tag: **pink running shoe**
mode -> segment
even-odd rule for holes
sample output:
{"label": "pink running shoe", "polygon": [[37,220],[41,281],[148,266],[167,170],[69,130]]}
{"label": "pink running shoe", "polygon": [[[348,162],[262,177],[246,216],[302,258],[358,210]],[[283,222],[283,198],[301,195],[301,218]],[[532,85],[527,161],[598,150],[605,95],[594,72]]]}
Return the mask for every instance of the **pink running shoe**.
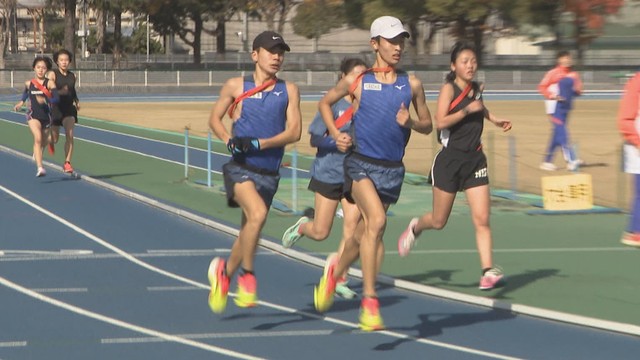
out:
{"label": "pink running shoe", "polygon": [[73,173],[74,170],[70,162],[65,162],[63,166],[63,172],[66,173]]}
{"label": "pink running shoe", "polygon": [[633,233],[625,232],[620,242],[626,245],[636,247],[640,247],[640,233]]}
{"label": "pink running shoe", "polygon": [[503,271],[499,268],[493,267],[487,271],[483,275],[480,280],[479,287],[480,290],[490,290],[495,288],[501,281],[504,277]]}
{"label": "pink running shoe", "polygon": [[48,152],[50,155],[54,155],[55,153],[55,147],[53,143],[49,143],[48,146]]}
{"label": "pink running shoe", "polygon": [[414,232],[414,228],[418,222],[418,218],[413,218],[410,222],[407,227],[398,239],[398,252],[401,257],[407,256],[412,248],[416,242],[416,236]]}

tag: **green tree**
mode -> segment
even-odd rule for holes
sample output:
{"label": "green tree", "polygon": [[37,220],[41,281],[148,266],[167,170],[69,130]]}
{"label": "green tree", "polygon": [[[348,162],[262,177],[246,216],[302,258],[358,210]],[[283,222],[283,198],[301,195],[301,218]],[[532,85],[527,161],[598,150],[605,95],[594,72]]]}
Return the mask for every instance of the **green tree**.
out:
{"label": "green tree", "polygon": [[560,43],[563,37],[572,38],[577,52],[578,63],[582,62],[585,50],[590,43],[601,35],[608,15],[616,14],[624,4],[624,0],[563,0],[559,1],[549,0],[529,0],[519,1],[512,4],[507,0],[503,1],[513,6],[502,6],[504,17],[521,29],[529,25],[543,25],[552,31],[555,37],[556,48],[560,48]]}
{"label": "green tree", "polygon": [[313,39],[313,51],[317,52],[317,43],[321,36],[328,33],[334,28],[340,27],[344,22],[344,9],[340,1],[320,0],[306,0],[296,8],[296,14],[292,20],[293,29],[296,34],[303,36],[308,39]]}
{"label": "green tree", "polygon": [[10,25],[11,21],[11,14],[15,13],[16,5],[16,0],[0,0],[0,69],[5,69],[5,58],[9,44],[10,37],[10,33],[12,33]]}
{"label": "green tree", "polygon": [[253,16],[265,21],[267,25],[267,29],[283,33],[287,17],[289,13],[301,0],[244,0],[244,4],[238,6]]}
{"label": "green tree", "polygon": [[[238,4],[222,0],[146,0],[144,4],[145,9],[149,15],[155,31],[164,36],[176,35],[186,44],[193,48],[194,64],[201,64],[201,38],[203,32],[216,36],[218,40],[219,51],[224,52],[224,37],[218,34],[224,34],[224,25],[226,21],[237,9]],[[216,22],[216,28],[212,29],[205,28],[204,24],[209,21]]]}

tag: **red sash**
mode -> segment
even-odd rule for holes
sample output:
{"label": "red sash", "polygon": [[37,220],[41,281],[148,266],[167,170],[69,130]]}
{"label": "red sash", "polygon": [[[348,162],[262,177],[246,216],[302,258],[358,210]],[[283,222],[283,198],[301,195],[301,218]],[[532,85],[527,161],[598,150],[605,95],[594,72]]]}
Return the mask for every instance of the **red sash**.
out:
{"label": "red sash", "polygon": [[53,97],[50,91],[36,80],[37,79],[33,79],[31,80],[31,84],[32,84],[39,90],[49,99],[50,99]]}
{"label": "red sash", "polygon": [[337,129],[339,129],[343,126],[350,121],[353,115],[353,107],[351,106],[345,110],[335,121],[335,125]]}
{"label": "red sash", "polygon": [[[382,68],[370,68],[359,74],[349,88],[349,92],[353,97],[353,93],[357,87],[361,79],[365,73],[370,72],[388,72],[394,69],[391,67],[386,67]],[[335,120],[335,124],[337,129],[338,129],[345,125],[349,121],[351,120],[354,111],[352,105],[340,116]]]}
{"label": "red sash", "polygon": [[240,102],[246,98],[250,97],[257,93],[262,91],[267,88],[273,85],[277,82],[277,78],[274,78],[260,85],[245,92],[235,99],[231,105],[228,111],[229,118],[233,116],[232,115],[239,102]]}
{"label": "red sash", "polygon": [[464,98],[469,93],[472,88],[472,84],[470,83],[469,83],[457,98],[453,100],[449,107],[449,111],[452,111]]}

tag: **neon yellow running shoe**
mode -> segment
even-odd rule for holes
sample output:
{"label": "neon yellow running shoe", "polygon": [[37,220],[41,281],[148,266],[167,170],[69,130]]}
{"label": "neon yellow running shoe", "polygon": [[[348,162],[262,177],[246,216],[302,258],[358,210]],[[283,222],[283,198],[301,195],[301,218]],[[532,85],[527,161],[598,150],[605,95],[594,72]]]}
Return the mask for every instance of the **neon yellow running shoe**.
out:
{"label": "neon yellow running shoe", "polygon": [[252,274],[244,274],[238,278],[238,285],[236,297],[234,299],[235,304],[239,307],[244,308],[257,306],[257,284],[255,276]]}
{"label": "neon yellow running shoe", "polygon": [[333,303],[336,284],[337,283],[333,276],[335,267],[337,263],[337,257],[333,256],[329,256],[327,260],[327,265],[318,285],[314,289],[314,305],[317,311],[321,313],[327,311],[331,307]]}
{"label": "neon yellow running shoe", "polygon": [[365,297],[362,300],[359,321],[360,319],[360,328],[364,331],[375,331],[384,330],[385,328],[382,318],[379,312],[379,303],[377,298]]}
{"label": "neon yellow running shoe", "polygon": [[229,285],[229,279],[225,272],[225,261],[217,256],[211,262],[208,271],[208,278],[211,285],[211,288],[208,299],[208,303],[211,310],[215,313],[222,313],[226,307]]}

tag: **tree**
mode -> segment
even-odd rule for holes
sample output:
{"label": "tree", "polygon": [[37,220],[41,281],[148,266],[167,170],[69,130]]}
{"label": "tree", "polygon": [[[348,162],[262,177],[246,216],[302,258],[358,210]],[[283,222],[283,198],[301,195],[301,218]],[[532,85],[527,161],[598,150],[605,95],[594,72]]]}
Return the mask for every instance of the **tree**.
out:
{"label": "tree", "polygon": [[76,52],[76,0],[64,0],[64,48],[71,52],[74,56]]}
{"label": "tree", "polygon": [[[553,32],[555,37],[556,49],[558,49],[563,36],[573,38],[577,53],[577,59],[578,63],[582,62],[584,51],[591,42],[601,35],[605,24],[606,16],[617,13],[624,4],[624,0],[564,0],[560,1],[550,0],[528,0],[516,2],[508,6],[503,7],[503,13],[505,17],[521,28],[529,24],[546,26]],[[569,24],[570,30],[565,32],[561,30],[563,24]]]}
{"label": "tree", "polygon": [[340,27],[344,22],[344,10],[340,1],[322,0],[306,0],[296,8],[296,14],[293,19],[293,29],[296,34],[303,36],[308,39],[313,39],[313,51],[317,52],[317,42],[321,36],[328,33],[334,28]]}
{"label": "tree", "polygon": [[470,0],[466,1],[448,0],[431,0],[426,3],[426,8],[427,12],[441,19],[445,22],[449,24],[451,33],[455,39],[473,43],[477,54],[478,63],[482,64],[484,48],[484,39],[485,31],[489,29],[487,25],[487,20],[504,4],[506,0]]}
{"label": "tree", "polygon": [[11,14],[15,11],[16,7],[16,0],[0,0],[0,69],[5,69],[5,56],[6,56],[9,43],[10,35],[12,31],[10,25]]}
{"label": "tree", "polygon": [[[164,36],[176,35],[186,44],[193,48],[194,60],[194,64],[201,64],[201,37],[203,32],[216,36],[220,33],[224,33],[224,24],[229,17],[235,12],[237,5],[232,5],[232,2],[220,0],[147,0],[145,6],[155,31]],[[204,23],[210,20],[216,23],[216,29],[206,29]],[[224,51],[224,39],[218,38],[219,42],[223,45],[221,50]]]}
{"label": "tree", "polygon": [[[289,13],[301,0],[245,0],[244,10],[256,16],[267,23],[267,29],[281,33],[283,33],[287,17]],[[277,26],[276,27],[276,15],[277,17]]]}
{"label": "tree", "polygon": [[[416,55],[420,49],[426,53],[431,44],[435,34],[441,29],[445,28],[447,24],[446,19],[439,15],[428,12],[424,0],[405,0],[401,1],[387,0],[344,0],[345,15],[347,23],[358,28],[367,29],[373,20],[379,16],[388,15],[395,16],[402,20],[412,36],[408,42]],[[422,34],[419,26],[420,22],[426,22],[428,26],[426,34]],[[420,43],[420,39],[424,40]]]}
{"label": "tree", "polygon": [[582,61],[584,52],[586,48],[593,40],[602,35],[606,16],[617,13],[624,4],[624,0],[564,0],[564,4],[563,10],[573,13],[574,38],[576,46],[578,62]]}

